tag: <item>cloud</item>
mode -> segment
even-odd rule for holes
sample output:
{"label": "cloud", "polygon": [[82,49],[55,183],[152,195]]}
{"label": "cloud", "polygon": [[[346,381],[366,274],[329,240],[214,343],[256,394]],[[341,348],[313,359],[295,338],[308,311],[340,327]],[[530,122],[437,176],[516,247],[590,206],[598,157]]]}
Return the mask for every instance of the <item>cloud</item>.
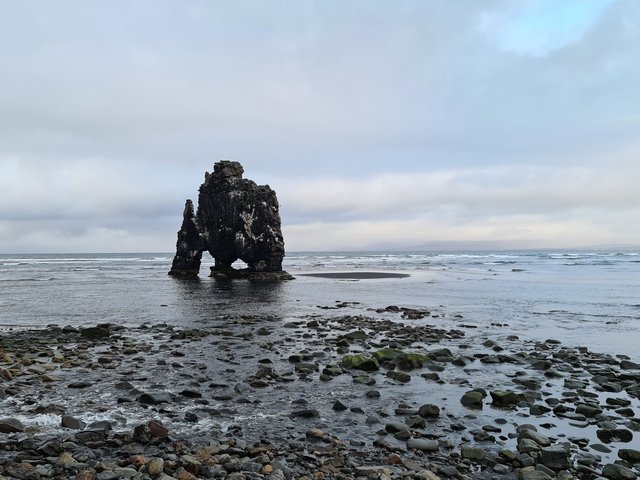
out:
{"label": "cloud", "polygon": [[[185,4],[164,0],[102,3],[66,0],[52,4],[26,0],[9,4],[0,20],[0,203],[0,251],[80,248],[172,249],[185,197],[195,197],[205,169],[218,159],[242,160],[248,177],[273,186],[279,194],[284,222],[296,249],[364,246],[381,241],[414,245],[430,236],[442,239],[519,239],[525,241],[596,243],[603,239],[640,243],[634,220],[639,204],[633,181],[637,174],[640,89],[640,17],[635,0],[568,0],[560,6],[548,0],[462,2],[409,0],[392,5],[372,1],[283,3],[196,1]],[[340,235],[320,235],[321,226],[339,226]]]}
{"label": "cloud", "polygon": [[284,185],[280,190],[281,201],[290,215],[300,221],[309,220],[319,216],[348,220],[363,218],[387,220],[397,218],[446,215],[463,220],[467,218],[525,213],[552,215],[567,214],[580,209],[593,209],[605,211],[622,211],[640,208],[640,193],[632,182],[628,181],[629,175],[640,175],[640,166],[634,161],[611,161],[595,166],[549,168],[533,166],[514,166],[399,173],[352,179],[302,180]]}

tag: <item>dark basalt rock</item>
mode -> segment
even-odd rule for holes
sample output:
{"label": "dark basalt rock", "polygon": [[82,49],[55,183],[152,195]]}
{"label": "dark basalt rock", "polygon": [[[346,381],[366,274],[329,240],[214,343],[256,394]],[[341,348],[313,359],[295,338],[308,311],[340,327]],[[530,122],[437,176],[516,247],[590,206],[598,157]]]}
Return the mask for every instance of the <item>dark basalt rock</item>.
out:
{"label": "dark basalt rock", "polygon": [[170,275],[197,275],[199,271],[204,244],[202,236],[198,228],[192,200],[188,199],[186,202],[183,214],[183,222],[179,232],[176,247],[176,254],[173,261]]}
{"label": "dark basalt rock", "polygon": [[[192,200],[186,200],[182,226],[179,232],[175,255],[169,275],[197,275],[200,268],[202,252],[207,250],[215,260],[215,265],[211,269],[211,275],[220,278],[246,278],[256,280],[282,280],[294,278],[282,270],[282,262],[285,253],[278,202],[274,191],[267,185],[258,185],[253,181],[242,177],[244,170],[239,162],[222,161],[215,163],[213,173],[205,173],[205,181],[199,188],[198,208],[195,214]],[[238,258],[247,264],[247,269],[237,270],[231,266]]]}

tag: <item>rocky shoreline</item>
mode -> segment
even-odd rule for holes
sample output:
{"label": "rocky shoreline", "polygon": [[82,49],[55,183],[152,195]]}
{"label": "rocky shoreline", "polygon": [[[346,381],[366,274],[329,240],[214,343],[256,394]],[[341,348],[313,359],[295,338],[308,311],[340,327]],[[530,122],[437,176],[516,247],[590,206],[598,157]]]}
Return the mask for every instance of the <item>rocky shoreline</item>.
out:
{"label": "rocky shoreline", "polygon": [[531,343],[500,334],[500,323],[480,330],[439,306],[428,311],[392,306],[365,310],[353,301],[318,306],[318,314],[297,318],[269,318],[221,315],[202,328],[178,329],[166,324],[127,327],[105,324],[84,328],[50,326],[43,330],[7,331],[0,336],[0,478],[153,479],[231,478],[238,479],[415,478],[419,479],[482,478],[537,480],[604,477],[611,480],[634,480],[640,471],[640,450],[637,437],[640,430],[640,366],[628,357],[594,353],[585,348],[564,345],[550,338]]}

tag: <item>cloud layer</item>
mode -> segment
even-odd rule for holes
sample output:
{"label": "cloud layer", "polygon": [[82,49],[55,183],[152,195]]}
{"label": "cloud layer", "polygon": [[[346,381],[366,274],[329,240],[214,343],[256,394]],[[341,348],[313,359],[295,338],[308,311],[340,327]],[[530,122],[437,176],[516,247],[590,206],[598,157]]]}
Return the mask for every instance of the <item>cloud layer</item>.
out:
{"label": "cloud layer", "polygon": [[560,9],[550,0],[464,2],[404,0],[391,6],[386,2],[230,2],[120,1],[105,3],[64,0],[55,5],[28,0],[6,4],[0,26],[0,194],[0,252],[172,250],[185,197],[195,197],[204,172],[218,158],[242,160],[248,176],[277,189],[289,248],[298,250],[421,246],[431,241],[514,241],[523,246],[562,246],[640,242],[640,230],[635,226],[640,202],[633,180],[639,178],[640,128],[640,10],[634,0],[567,0]]}

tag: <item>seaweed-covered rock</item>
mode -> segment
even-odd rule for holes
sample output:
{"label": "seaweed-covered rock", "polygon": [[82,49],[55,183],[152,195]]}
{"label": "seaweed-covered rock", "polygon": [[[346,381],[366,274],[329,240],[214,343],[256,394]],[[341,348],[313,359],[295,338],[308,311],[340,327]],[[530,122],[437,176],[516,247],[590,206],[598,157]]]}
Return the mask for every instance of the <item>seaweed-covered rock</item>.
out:
{"label": "seaweed-covered rock", "polygon": [[380,366],[378,362],[375,358],[369,357],[362,354],[356,354],[352,355],[345,355],[342,360],[340,364],[341,367],[348,370],[354,369],[357,370],[370,371],[374,371],[379,370]]}
{"label": "seaweed-covered rock", "polygon": [[[261,280],[280,280],[293,278],[282,270],[282,261],[285,253],[278,202],[274,191],[267,185],[258,185],[251,180],[243,178],[244,169],[239,162],[222,161],[215,163],[213,173],[205,173],[205,181],[199,188],[198,207],[195,215],[192,201],[187,200],[183,216],[183,223],[178,235],[176,254],[170,275],[197,275],[200,267],[202,251],[208,251],[215,261],[211,276],[231,278],[243,277]],[[247,268],[243,270],[234,270],[231,265],[239,259],[246,263]]]}
{"label": "seaweed-covered rock", "polygon": [[389,348],[384,348],[373,353],[373,358],[381,365],[387,362],[395,363],[399,369],[407,371],[423,367],[425,363],[430,359],[427,356],[416,353],[407,353],[397,349]]}

